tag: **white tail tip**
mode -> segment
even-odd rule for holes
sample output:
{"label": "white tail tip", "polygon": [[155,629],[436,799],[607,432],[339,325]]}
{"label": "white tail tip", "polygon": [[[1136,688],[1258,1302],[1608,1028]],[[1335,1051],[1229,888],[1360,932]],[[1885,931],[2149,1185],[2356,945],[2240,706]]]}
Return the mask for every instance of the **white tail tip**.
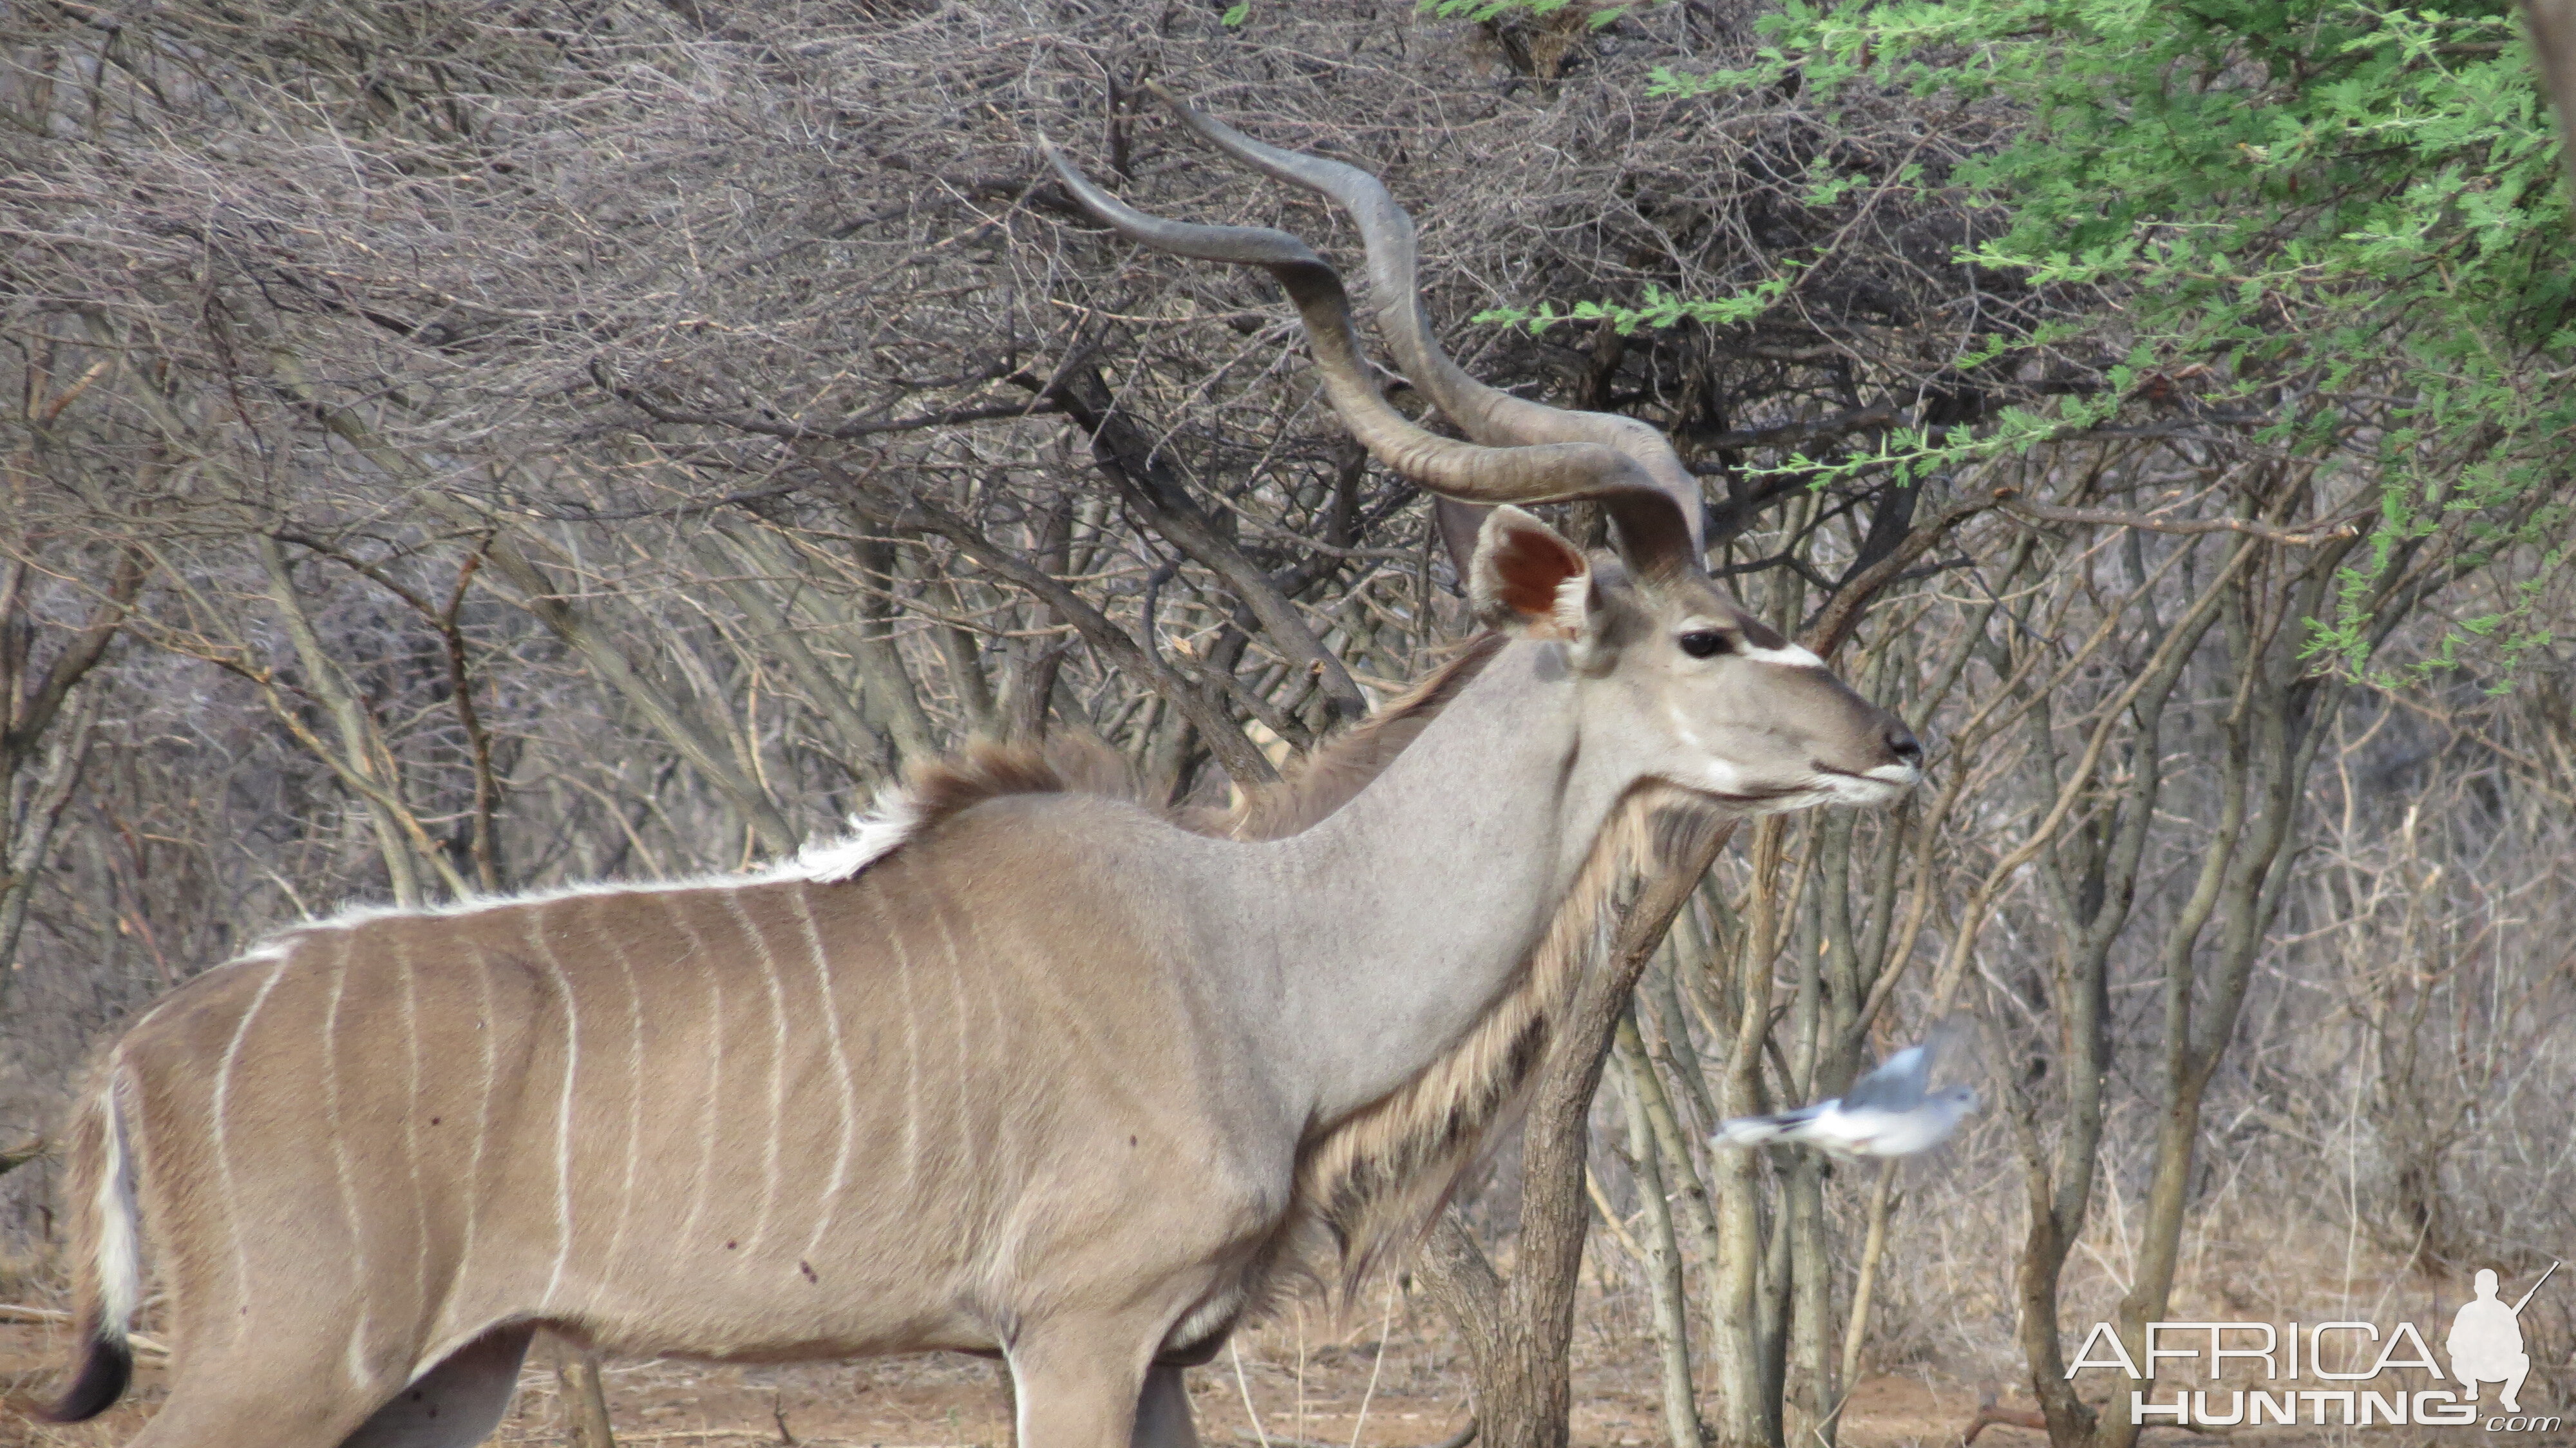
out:
{"label": "white tail tip", "polygon": [[139,1303],[141,1273],[138,1216],[131,1160],[118,1104],[118,1076],[112,1072],[99,1099],[103,1139],[101,1168],[94,1205],[98,1225],[94,1259],[100,1297],[99,1337],[124,1341]]}

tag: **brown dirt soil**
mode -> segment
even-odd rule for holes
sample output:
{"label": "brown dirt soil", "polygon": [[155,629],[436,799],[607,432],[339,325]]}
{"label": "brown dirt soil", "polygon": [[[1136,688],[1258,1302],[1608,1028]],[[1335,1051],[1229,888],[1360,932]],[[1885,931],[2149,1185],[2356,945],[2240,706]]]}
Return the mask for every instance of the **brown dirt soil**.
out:
{"label": "brown dirt soil", "polygon": [[[841,1364],[749,1368],[668,1361],[612,1364],[607,1386],[621,1446],[780,1444],[782,1421],[793,1442],[824,1448],[1008,1444],[1007,1420],[993,1365],[978,1358],[941,1354]],[[1381,1363],[1376,1321],[1329,1333],[1310,1311],[1246,1334],[1237,1364],[1225,1356],[1189,1375],[1200,1433],[1209,1448],[1256,1444],[1348,1445],[1355,1437],[1372,1448],[1417,1448],[1446,1439],[1466,1420],[1464,1370],[1451,1332],[1425,1310],[1400,1310],[1392,1320]],[[1589,1329],[1578,1335],[1574,1442],[1582,1448],[1646,1448],[1665,1439],[1644,1343],[1619,1344]],[[1883,1376],[1860,1386],[1842,1442],[1849,1448],[1953,1443],[1976,1408],[1972,1390],[1934,1390],[1917,1379]],[[49,1428],[0,1409],[0,1448],[103,1448],[126,1441],[146,1422],[163,1389],[156,1360],[142,1359],[135,1390],[115,1411],[91,1424]],[[59,1325],[0,1323],[0,1387],[16,1406],[46,1393],[58,1380],[68,1333]],[[541,1340],[495,1444],[555,1444],[566,1440],[551,1347]],[[2029,1448],[2039,1435],[1990,1428],[1981,1446]],[[1261,1421],[1258,1434],[1245,1407],[1246,1392]]]}
{"label": "brown dirt soil", "polygon": [[[611,1365],[608,1391],[620,1444],[718,1448],[791,1443],[823,1448],[1008,1448],[1007,1418],[993,1363],[961,1355],[937,1354],[852,1363],[749,1367],[667,1361]],[[1408,1304],[1390,1317],[1381,1359],[1376,1321],[1332,1332],[1310,1311],[1244,1334],[1238,1362],[1225,1356],[1190,1374],[1197,1424],[1207,1448],[1344,1448],[1418,1448],[1447,1439],[1465,1420],[1465,1378],[1454,1336],[1429,1310]],[[114,1448],[146,1423],[163,1390],[156,1359],[142,1359],[135,1389],[115,1411],[91,1424],[47,1428],[14,1410],[58,1383],[67,1334],[60,1324],[0,1324],[0,1448]],[[1649,1346],[1642,1333],[1624,1341],[1613,1312],[1586,1312],[1576,1337],[1575,1448],[1648,1448],[1665,1442]],[[1842,1448],[1953,1448],[1977,1412],[1977,1389],[1920,1376],[1886,1375],[1866,1379],[1854,1394],[1840,1439]],[[2265,1430],[2225,1435],[2267,1448],[2413,1448],[2432,1443],[2562,1448],[2571,1434],[2490,1435],[2474,1430]],[[494,1444],[554,1445],[567,1441],[551,1345],[541,1339]],[[2044,1434],[2013,1426],[1989,1426],[1978,1448],[2045,1448]],[[2223,1437],[2156,1430],[2143,1448],[2213,1448]]]}

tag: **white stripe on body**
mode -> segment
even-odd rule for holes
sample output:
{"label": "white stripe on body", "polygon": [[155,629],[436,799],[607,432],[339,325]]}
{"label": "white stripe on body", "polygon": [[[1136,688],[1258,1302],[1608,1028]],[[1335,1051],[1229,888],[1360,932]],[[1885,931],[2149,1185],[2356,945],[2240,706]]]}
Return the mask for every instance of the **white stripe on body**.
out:
{"label": "white stripe on body", "polygon": [[781,1190],[780,1154],[785,1100],[784,1093],[788,1030],[782,981],[777,963],[764,936],[740,902],[737,891],[722,891],[725,905],[743,931],[761,965],[770,996],[773,1026],[768,1129],[764,1136],[763,1189],[752,1230],[742,1248],[747,1255],[759,1252]]}
{"label": "white stripe on body", "polygon": [[552,1306],[569,1261],[573,1234],[573,1215],[570,1178],[570,1124],[579,1066],[578,1010],[571,984],[543,929],[541,908],[529,911],[527,936],[543,957],[547,971],[560,990],[565,1024],[565,1060],[558,1109],[556,1142],[558,1250],[537,1308],[541,1312]]}
{"label": "white stripe on body", "polygon": [[[228,1148],[227,1123],[230,1084],[245,1036],[289,962],[290,955],[280,954],[240,1019],[222,1057],[211,1101],[212,1140],[236,1268],[236,1301],[250,1301],[246,1242],[241,1229],[241,1204]],[[247,1318],[235,1317],[234,1329],[237,1334]]]}
{"label": "white stripe on body", "polygon": [[627,1128],[623,1176],[616,1215],[601,1271],[613,1277],[617,1274],[634,1201],[639,1165],[643,1100],[644,1018],[640,987],[628,952],[614,931],[602,929],[596,932],[615,962],[627,988],[629,1011],[629,1070],[627,1078]]}
{"label": "white stripe on body", "polygon": [[422,1174],[420,1136],[422,1046],[419,1021],[416,965],[397,936],[386,941],[403,976],[403,1027],[408,1047],[408,1094],[403,1126],[406,1162],[412,1190],[412,1233],[415,1244],[415,1301],[418,1312],[428,1315],[429,1239],[425,1181]]}
{"label": "white stripe on body", "polygon": [[690,1200],[679,1229],[678,1240],[685,1251],[707,1204],[720,1123],[726,1029],[723,972],[710,961],[705,942],[673,895],[663,895],[658,902],[690,944],[691,955],[710,988],[709,1024],[705,1035],[709,1043],[708,1076],[701,1122],[700,1161],[692,1180]]}
{"label": "white stripe on body", "polygon": [[971,1041],[968,1020],[969,1008],[963,982],[963,964],[946,908],[947,895],[943,889],[931,906],[949,961],[949,977],[952,999],[951,1017],[955,1027],[955,1070],[950,1082],[952,1127],[947,1136],[957,1146],[967,1181],[977,1179],[976,1123],[969,1119],[969,1083],[973,1080]]}
{"label": "white stripe on body", "polygon": [[903,1032],[905,1055],[903,1134],[904,1187],[909,1188],[919,1181],[921,1174],[920,1149],[920,1051],[909,954],[891,916],[873,891],[867,895],[873,913],[884,930],[884,937],[893,955],[903,1010]]}
{"label": "white stripe on body", "polygon": [[829,1179],[819,1199],[815,1223],[799,1259],[808,1262],[823,1239],[846,1179],[848,1163],[853,1153],[858,1111],[854,1076],[846,1049],[828,956],[802,885],[790,889],[799,920],[812,953],[831,1058],[840,1092],[841,1128]]}
{"label": "white stripe on body", "polygon": [[323,1067],[326,1120],[335,1177],[349,1234],[353,1278],[359,1287],[356,1319],[350,1332],[343,1361],[352,1381],[364,1387],[370,1380],[366,1349],[371,1313],[366,1286],[369,1281],[364,1223],[351,1170],[341,1106],[339,1031],[340,1013],[356,939],[355,934],[343,934],[338,941],[340,947],[329,992],[323,1031],[324,1058]]}
{"label": "white stripe on body", "polygon": [[476,1021],[476,1033],[481,1045],[481,1088],[466,1174],[465,1213],[456,1273],[459,1283],[469,1280],[467,1272],[476,1244],[482,1188],[481,1169],[492,1128],[491,1113],[497,1080],[496,1004],[490,955],[478,946],[474,950],[475,967],[483,1005]]}

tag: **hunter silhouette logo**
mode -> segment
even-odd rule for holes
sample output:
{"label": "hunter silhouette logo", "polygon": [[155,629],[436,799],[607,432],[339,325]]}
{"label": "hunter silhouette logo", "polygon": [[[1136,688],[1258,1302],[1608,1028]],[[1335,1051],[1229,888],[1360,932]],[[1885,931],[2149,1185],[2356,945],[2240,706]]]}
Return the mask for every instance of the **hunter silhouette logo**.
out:
{"label": "hunter silhouette logo", "polygon": [[[2525,1414],[2519,1396],[2532,1366],[2521,1328],[2521,1312],[2561,1265],[2556,1262],[2511,1303],[2499,1297],[2499,1273],[2483,1268],[2474,1278],[2474,1297],[2456,1311],[2443,1346],[2450,1370],[2447,1377],[2427,1338],[2409,1321],[2384,1332],[2378,1323],[2350,1320],[2280,1326],[2263,1320],[2146,1323],[2139,1354],[2108,1323],[2096,1323],[2064,1373],[2069,1380],[2087,1369],[2115,1369],[2142,1386],[2128,1393],[2131,1424],[2197,1428],[2304,1424],[2314,1426],[2467,1426],[2481,1422],[2488,1432],[2557,1432],[2562,1418]],[[2164,1362],[2194,1363],[2206,1386],[2159,1396],[2153,1384]],[[2485,1384],[2498,1384],[2497,1411],[2483,1413],[2479,1392]]]}
{"label": "hunter silhouette logo", "polygon": [[2502,1383],[2501,1406],[2508,1413],[2520,1413],[2518,1396],[2530,1369],[2530,1359],[2524,1348],[2519,1319],[2521,1311],[2558,1268],[2554,1261],[2547,1273],[2509,1307],[2498,1297],[2498,1273],[2484,1268],[2475,1275],[2475,1298],[2459,1309],[2444,1345],[2466,1396],[2475,1402],[2482,1383]]}

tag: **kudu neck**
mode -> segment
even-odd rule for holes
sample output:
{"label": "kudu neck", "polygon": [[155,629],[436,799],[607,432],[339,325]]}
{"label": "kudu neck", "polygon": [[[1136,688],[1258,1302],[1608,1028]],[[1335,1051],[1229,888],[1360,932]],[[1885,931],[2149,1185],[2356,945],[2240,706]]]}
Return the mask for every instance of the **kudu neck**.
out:
{"label": "kudu neck", "polygon": [[1275,853],[1247,928],[1268,932],[1279,959],[1279,1033],[1292,1038],[1320,1119],[1334,1119],[1392,1090],[1441,1056],[1509,985],[1540,939],[1630,780],[1603,749],[1585,749],[1579,725],[1579,689],[1559,645],[1523,641],[1508,646],[1382,774],[1333,815],[1301,834],[1262,848]]}

